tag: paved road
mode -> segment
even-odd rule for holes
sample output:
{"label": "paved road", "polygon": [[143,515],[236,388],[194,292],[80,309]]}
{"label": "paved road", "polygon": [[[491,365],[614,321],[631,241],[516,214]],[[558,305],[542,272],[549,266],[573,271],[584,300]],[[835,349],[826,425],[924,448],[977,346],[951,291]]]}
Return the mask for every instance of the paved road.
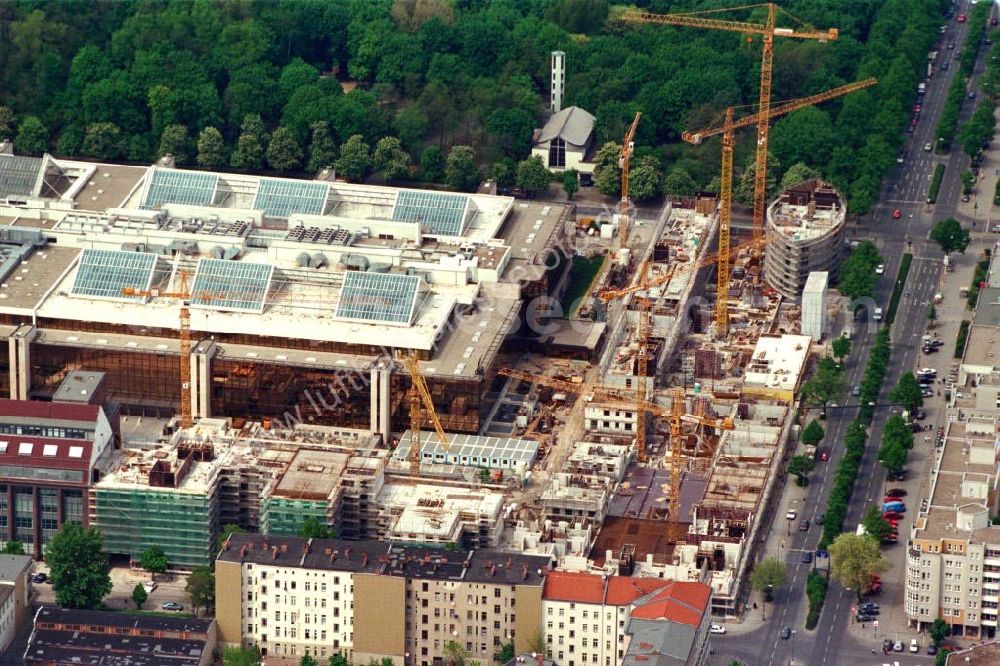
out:
{"label": "paved road", "polygon": [[[946,157],[922,150],[925,144],[934,141],[934,133],[947,91],[958,68],[953,50],[941,49],[941,57],[951,60],[951,66],[928,82],[920,123],[907,138],[903,161],[888,175],[880,201],[865,225],[855,230],[857,235],[874,239],[886,261],[886,271],[877,288],[876,302],[886,308],[903,253],[910,251],[915,255],[893,329],[893,351],[880,402],[887,403],[887,393],[902,373],[913,369],[925,327],[927,310],[940,281],[940,250],[926,239],[934,221],[953,215],[971,221],[956,211],[961,197],[960,173],[970,165],[957,143]],[[801,552],[814,549],[822,533],[819,528],[799,533],[796,522],[784,540],[786,547],[780,550],[788,568],[790,583],[778,591],[767,622],[752,631],[714,641],[716,664],[739,658],[746,664],[805,664],[821,666],[849,663],[872,663],[873,637],[859,641],[848,628],[854,593],[831,583],[818,631],[803,630],[807,604],[804,594],[805,578],[811,565],[800,563]],[[830,462],[821,463],[806,494],[795,502],[801,520],[824,512],[845,431],[857,415],[856,407],[829,410],[825,441],[834,443]],[[844,529],[854,531],[866,507],[880,499],[885,476],[876,459],[882,428],[892,410],[877,409],[862,463]],[[846,361],[847,387],[859,385],[877,329],[872,325],[856,328],[852,353]],[[939,161],[947,164],[936,207],[925,205],[931,174]],[[959,48],[963,44],[968,24],[958,24],[952,19],[942,43],[956,42]],[[932,663],[932,658],[922,655],[897,654],[892,657],[901,663]],[[906,548],[902,543],[885,553],[890,558],[904,558]],[[961,123],[970,117],[975,105],[967,100],[961,112]],[[778,637],[783,626],[796,630],[790,641]],[[981,57],[970,86],[975,86],[984,66]],[[898,221],[891,217],[896,208],[903,214]],[[968,2],[962,2],[959,11],[968,11]]]}

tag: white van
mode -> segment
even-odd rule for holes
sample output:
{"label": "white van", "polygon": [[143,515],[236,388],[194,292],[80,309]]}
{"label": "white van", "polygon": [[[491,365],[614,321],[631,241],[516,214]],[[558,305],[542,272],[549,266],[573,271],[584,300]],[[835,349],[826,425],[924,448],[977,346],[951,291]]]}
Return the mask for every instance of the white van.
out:
{"label": "white van", "polygon": [[873,320],[877,321],[881,321],[883,318],[883,311],[881,307],[876,307],[874,310]]}

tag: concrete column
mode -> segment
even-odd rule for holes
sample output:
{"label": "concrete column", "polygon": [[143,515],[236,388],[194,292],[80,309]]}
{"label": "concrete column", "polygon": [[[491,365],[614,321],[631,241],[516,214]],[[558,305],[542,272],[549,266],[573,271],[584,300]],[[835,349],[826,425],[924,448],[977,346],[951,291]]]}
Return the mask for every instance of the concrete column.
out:
{"label": "concrete column", "polygon": [[392,429],[391,412],[391,396],[392,368],[391,364],[385,364],[381,372],[381,381],[379,385],[380,401],[380,432],[384,435],[385,441],[389,441]]}
{"label": "concrete column", "polygon": [[379,400],[379,393],[378,389],[380,378],[380,374],[378,366],[373,366],[370,371],[370,429],[374,432],[381,432],[379,426],[380,419]]}
{"label": "concrete column", "polygon": [[27,400],[30,389],[31,368],[30,363],[30,345],[37,336],[37,329],[31,325],[25,324],[18,327],[8,340],[9,358],[10,398],[17,400]]}
{"label": "concrete column", "polygon": [[204,340],[193,348],[190,359],[191,367],[191,401],[192,417],[197,418],[206,418],[211,416],[211,362],[218,349],[214,341]]}

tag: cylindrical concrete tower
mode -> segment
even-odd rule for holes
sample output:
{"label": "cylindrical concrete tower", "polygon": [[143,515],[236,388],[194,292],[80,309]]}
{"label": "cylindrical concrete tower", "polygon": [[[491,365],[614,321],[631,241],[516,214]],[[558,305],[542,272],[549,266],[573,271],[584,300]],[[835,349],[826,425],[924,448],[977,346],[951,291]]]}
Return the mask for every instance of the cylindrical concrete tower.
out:
{"label": "cylindrical concrete tower", "polygon": [[769,285],[788,299],[798,302],[810,272],[827,271],[833,278],[843,258],[846,203],[834,187],[822,180],[814,179],[793,186],[782,192],[767,210],[765,259],[764,263],[765,279]]}

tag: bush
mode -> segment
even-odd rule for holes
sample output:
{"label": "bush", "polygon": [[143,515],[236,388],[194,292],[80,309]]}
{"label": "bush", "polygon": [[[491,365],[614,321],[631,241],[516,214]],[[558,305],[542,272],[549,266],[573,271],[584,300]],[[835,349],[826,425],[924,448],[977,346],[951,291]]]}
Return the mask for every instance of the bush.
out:
{"label": "bush", "polygon": [[[948,91],[946,100],[942,108],[936,133],[937,139],[935,150],[938,154],[947,154],[950,150],[952,142],[956,136],[961,108],[965,98],[967,77],[959,73],[954,79]],[[929,195],[929,202],[934,202]]]}
{"label": "bush", "polygon": [[993,201],[994,205],[1000,205],[1000,178],[998,178],[995,185],[995,192]]}
{"label": "bush", "polygon": [[935,168],[928,193],[927,200],[928,203],[936,203],[936,199],[941,185],[945,168],[944,164],[938,164]]}
{"label": "bush", "polygon": [[892,324],[899,305],[912,260],[912,254],[907,253],[902,256],[901,264],[890,301],[886,313],[886,323]]}
{"label": "bush", "polygon": [[827,581],[825,576],[815,571],[812,571],[808,574],[806,591],[809,605],[805,627],[807,629],[814,629],[818,623],[821,611],[824,603],[827,590]]}
{"label": "bush", "polygon": [[987,279],[990,261],[988,260],[981,260],[976,266],[971,282],[967,299],[967,303],[970,309],[975,309],[978,299],[980,289],[978,285]]}

